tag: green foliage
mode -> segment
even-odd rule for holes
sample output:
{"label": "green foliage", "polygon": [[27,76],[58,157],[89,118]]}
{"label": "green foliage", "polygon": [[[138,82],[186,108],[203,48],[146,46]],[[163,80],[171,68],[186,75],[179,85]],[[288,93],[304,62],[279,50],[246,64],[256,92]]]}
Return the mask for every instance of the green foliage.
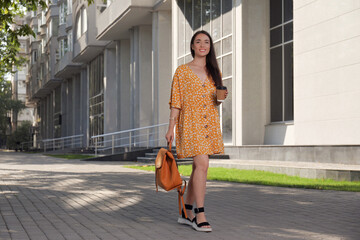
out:
{"label": "green foliage", "polygon": [[7,137],[7,148],[12,149],[20,149],[21,146],[19,145],[23,142],[26,142],[31,141],[31,129],[32,125],[30,121],[25,121],[19,126],[18,127],[14,133]]}
{"label": "green foliage", "polygon": [[11,82],[7,81],[4,79],[2,82],[0,79],[0,137],[4,138],[6,134],[6,130],[9,124],[8,117],[8,113],[10,113],[10,111],[18,112],[25,107],[24,103],[18,100],[13,100],[12,97],[11,86]]}
{"label": "green foliage", "polygon": [[[329,179],[313,179],[303,178],[295,176],[290,176],[283,174],[278,174],[270,172],[254,170],[246,170],[222,168],[218,167],[216,168],[209,168],[207,180],[213,180],[235,182],[251,184],[283,187],[300,188],[314,189],[323,190],[330,190],[347,191],[360,192],[360,182],[356,181],[352,182],[346,181],[337,181]],[[187,176],[191,176],[192,166],[190,165],[179,165],[179,170],[180,174]],[[127,166],[131,168],[149,171],[155,171],[155,166]]]}

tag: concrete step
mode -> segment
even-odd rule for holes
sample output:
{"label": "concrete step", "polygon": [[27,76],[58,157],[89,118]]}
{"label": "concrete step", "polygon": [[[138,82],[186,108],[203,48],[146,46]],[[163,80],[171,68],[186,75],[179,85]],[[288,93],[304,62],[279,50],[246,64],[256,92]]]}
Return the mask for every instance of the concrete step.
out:
{"label": "concrete step", "polygon": [[233,168],[249,170],[258,170],[267,171],[289,175],[294,176],[298,176],[306,178],[329,179],[340,181],[360,181],[360,165],[350,165],[346,164],[326,163],[305,162],[285,161],[259,160],[242,160],[238,159],[224,160],[217,160],[213,159],[215,160],[210,160],[209,167],[218,167]]}
{"label": "concrete step", "polygon": [[[153,157],[137,157],[137,162],[142,163],[150,164],[151,165],[155,164],[155,159],[157,158]],[[188,158],[180,159],[180,160],[175,158],[176,162],[179,164],[192,164],[192,158]]]}

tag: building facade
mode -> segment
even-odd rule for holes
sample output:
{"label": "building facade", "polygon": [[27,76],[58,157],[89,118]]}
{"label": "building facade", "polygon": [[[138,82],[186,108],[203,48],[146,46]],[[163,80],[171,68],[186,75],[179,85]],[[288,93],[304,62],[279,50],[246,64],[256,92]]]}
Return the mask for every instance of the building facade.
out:
{"label": "building facade", "polygon": [[[26,88],[27,77],[28,69],[28,65],[24,64],[23,66],[19,67],[15,67],[13,75],[12,73],[10,79],[12,86],[12,99],[21,101],[25,104],[25,108],[18,112],[13,111],[11,115],[11,130],[12,132],[16,130],[19,125],[20,127],[22,123],[26,121],[33,123],[34,121],[34,105],[27,101]],[[19,39],[20,47],[19,52],[19,56],[26,58],[28,54],[28,37],[21,36]],[[25,18],[18,18],[14,20],[18,24],[22,24],[26,23],[27,19]]]}
{"label": "building facade", "polygon": [[41,139],[84,134],[84,142],[89,146],[91,136],[168,122],[170,89],[173,74],[177,66],[191,61],[190,39],[197,30],[204,29],[212,35],[219,65],[222,73],[224,84],[229,90],[229,97],[219,108],[224,141],[227,146],[262,145],[358,145],[360,130],[360,83],[358,76],[360,72],[360,21],[360,1],[288,0],[127,0],[97,1],[89,6],[85,0],[59,0],[51,2],[48,9],[32,13],[30,23],[37,33],[37,37],[30,40],[30,56],[28,90],[28,97],[36,106],[35,114]]}

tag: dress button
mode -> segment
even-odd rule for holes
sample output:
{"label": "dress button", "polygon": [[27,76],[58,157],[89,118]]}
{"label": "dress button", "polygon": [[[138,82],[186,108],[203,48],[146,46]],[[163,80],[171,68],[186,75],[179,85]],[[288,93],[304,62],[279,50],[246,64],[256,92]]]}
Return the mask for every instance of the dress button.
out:
{"label": "dress button", "polygon": [[202,95],[203,98],[207,96],[206,95]]}
{"label": "dress button", "polygon": [[205,87],[205,84],[201,85],[204,87]]}
{"label": "dress button", "polygon": [[203,107],[205,108],[206,106],[204,103]]}
{"label": "dress button", "polygon": [[206,135],[205,138],[208,138],[210,136]]}
{"label": "dress button", "polygon": [[209,126],[207,125],[203,126],[206,128]]}
{"label": "dress button", "polygon": [[206,116],[208,115],[204,115],[204,118],[208,117]]}

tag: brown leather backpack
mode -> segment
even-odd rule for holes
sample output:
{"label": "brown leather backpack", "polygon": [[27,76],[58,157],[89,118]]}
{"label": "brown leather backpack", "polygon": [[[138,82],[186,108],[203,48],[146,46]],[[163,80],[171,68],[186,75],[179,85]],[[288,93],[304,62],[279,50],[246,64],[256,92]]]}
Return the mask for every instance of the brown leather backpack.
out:
{"label": "brown leather backpack", "polygon": [[[158,191],[158,185],[166,191],[171,191],[169,190],[177,189],[178,193],[179,211],[180,216],[181,214],[181,204],[184,210],[185,208],[183,197],[186,188],[186,181],[182,179],[179,173],[176,161],[171,151],[171,146],[169,143],[168,148],[169,150],[162,148],[159,151],[155,161],[155,166],[156,168],[155,173],[155,177],[156,191]],[[184,187],[182,189],[182,184],[183,180],[185,183]],[[185,210],[185,218],[187,218]]]}

